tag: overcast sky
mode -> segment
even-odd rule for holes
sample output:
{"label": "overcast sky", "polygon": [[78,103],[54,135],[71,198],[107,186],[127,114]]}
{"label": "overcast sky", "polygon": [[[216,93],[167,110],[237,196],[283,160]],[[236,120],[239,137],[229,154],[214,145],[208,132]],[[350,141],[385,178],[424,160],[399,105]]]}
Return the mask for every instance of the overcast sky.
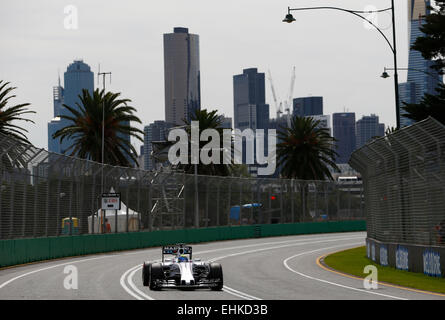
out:
{"label": "overcast sky", "polygon": [[[380,9],[390,7],[390,0],[227,0],[172,0],[164,1],[130,0],[70,0],[15,0],[3,1],[0,13],[0,37],[1,41],[0,78],[17,87],[15,103],[29,102],[37,113],[30,116],[37,124],[25,124],[30,141],[38,147],[47,148],[47,124],[53,116],[52,87],[56,85],[59,70],[62,79],[68,65],[75,59],[83,59],[96,74],[99,62],[103,71],[112,71],[112,84],[106,84],[111,91],[121,92],[123,97],[131,99],[144,126],[155,120],[164,120],[163,34],[172,32],[175,26],[189,27],[189,32],[200,35],[201,81],[202,108],[215,109],[233,118],[233,75],[241,73],[243,68],[256,67],[262,72],[271,71],[277,94],[283,99],[288,94],[292,67],[297,69],[294,97],[317,95],[324,96],[324,114],[346,111],[355,112],[357,118],[375,112],[386,125],[395,126],[394,78],[383,80],[380,76],[385,66],[393,68],[393,55],[384,39],[377,31],[366,28],[362,20],[344,12],[315,10],[295,13],[296,22],[288,25],[282,22],[288,7],[333,6],[359,10],[372,6]],[[407,67],[408,57],[407,0],[396,0],[399,67]],[[66,29],[64,7],[74,5],[78,11],[78,30]],[[378,16],[379,26],[384,29],[388,37],[392,40],[390,12]],[[269,84],[267,81],[266,101],[271,105],[271,116],[276,112]],[[401,72],[400,82],[406,81],[406,73]],[[138,146],[142,143],[133,141]]]}

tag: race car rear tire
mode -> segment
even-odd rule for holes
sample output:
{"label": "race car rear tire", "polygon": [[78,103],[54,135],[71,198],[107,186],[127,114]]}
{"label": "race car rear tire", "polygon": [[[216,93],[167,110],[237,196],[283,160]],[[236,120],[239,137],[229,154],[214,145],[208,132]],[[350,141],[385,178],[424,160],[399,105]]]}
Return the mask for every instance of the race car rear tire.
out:
{"label": "race car rear tire", "polygon": [[158,290],[162,289],[156,284],[156,280],[163,280],[164,278],[164,274],[162,269],[162,265],[158,263],[154,263],[149,265],[149,286],[150,290]]}
{"label": "race car rear tire", "polygon": [[144,262],[142,272],[142,278],[143,286],[149,286],[149,269],[151,264],[145,264]]}
{"label": "race car rear tire", "polygon": [[223,288],[223,275],[222,266],[218,263],[211,263],[210,266],[209,278],[210,280],[214,280],[218,279],[217,285],[211,287],[211,290],[216,291],[221,291]]}

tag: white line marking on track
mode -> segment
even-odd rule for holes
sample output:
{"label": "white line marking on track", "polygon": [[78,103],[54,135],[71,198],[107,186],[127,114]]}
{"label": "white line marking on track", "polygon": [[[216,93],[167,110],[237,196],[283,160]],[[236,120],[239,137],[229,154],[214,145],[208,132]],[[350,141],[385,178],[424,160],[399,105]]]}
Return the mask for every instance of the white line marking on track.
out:
{"label": "white line marking on track", "polygon": [[246,300],[262,300],[262,299],[252,296],[234,289],[226,286],[224,286],[223,291],[227,292],[228,293],[242,298]]}
{"label": "white line marking on track", "polygon": [[[407,299],[399,297],[384,294],[375,292],[368,290],[355,288],[325,280],[307,275],[297,271],[288,266],[288,261],[289,261],[297,257],[308,254],[324,250],[332,249],[341,247],[345,247],[345,245],[340,245],[342,246],[336,246],[309,251],[298,254],[285,259],[283,262],[284,265],[288,270],[301,276],[309,279],[314,280],[332,285],[347,289],[364,293],[372,294],[381,296],[393,299],[402,300],[407,300]],[[349,244],[348,246],[352,245],[356,245],[354,244]],[[362,243],[356,243],[358,245]]]}
{"label": "white line marking on track", "polygon": [[284,245],[271,247],[256,249],[247,251],[239,252],[222,256],[208,260],[211,262],[223,259],[230,257],[246,254],[253,253],[275,249],[283,248],[287,247],[304,245],[311,244],[316,244],[320,243],[337,241],[342,240],[354,240],[363,239],[360,237],[355,237],[351,238],[338,238],[326,240],[317,241],[305,242],[301,242]]}
{"label": "white line marking on track", "polygon": [[[343,237],[339,238],[316,238],[319,239],[325,239],[325,240],[305,242],[300,242],[302,240],[286,241],[280,243],[287,243],[289,244],[283,245],[270,247],[251,250],[234,253],[231,254],[210,259],[209,261],[212,262],[230,257],[263,251],[287,247],[303,245],[337,241],[346,240],[354,240],[363,239],[363,237]],[[131,284],[133,283],[132,287],[138,294],[143,293],[134,285],[132,278],[137,270],[142,267],[139,265],[128,269],[121,278],[121,284],[125,290],[125,291],[129,292],[130,289],[126,286],[124,287],[122,284],[126,281],[122,281],[123,277],[128,275],[127,281]],[[224,286],[224,291],[228,293],[247,300],[262,300],[262,299],[234,289],[226,286]],[[229,250],[228,248],[221,248],[223,249],[201,251],[195,254],[213,253],[214,251]],[[261,244],[257,244],[254,246],[263,246],[266,244],[262,243]],[[238,248],[250,247],[255,245],[251,245],[247,246],[242,246]],[[130,295],[137,296],[133,291]],[[237,247],[232,247],[231,249],[237,249]],[[304,239],[303,241],[311,240],[309,239]],[[279,243],[281,242],[275,242],[271,244]],[[150,300],[154,298],[149,297]],[[141,300],[140,296],[138,299]]]}
{"label": "white line marking on track", "polygon": [[128,281],[131,287],[136,293],[140,295],[144,298],[150,300],[155,300],[155,299],[147,295],[143,292],[137,288],[132,279],[134,275],[138,270],[142,269],[142,266],[139,266],[136,268],[129,274]]}
{"label": "white line marking on track", "polygon": [[139,300],[143,300],[143,298],[142,298],[129,289],[125,283],[125,278],[126,280],[127,274],[128,274],[134,269],[136,269],[141,266],[137,265],[139,266],[136,266],[127,270],[121,277],[120,280],[120,284],[125,291],[132,296]]}

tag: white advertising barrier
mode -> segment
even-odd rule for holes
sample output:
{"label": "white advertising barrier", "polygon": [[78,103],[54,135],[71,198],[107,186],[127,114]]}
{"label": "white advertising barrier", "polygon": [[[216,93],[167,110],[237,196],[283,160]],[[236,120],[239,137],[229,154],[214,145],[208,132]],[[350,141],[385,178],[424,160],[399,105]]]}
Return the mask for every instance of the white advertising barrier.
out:
{"label": "white advertising barrier", "polygon": [[427,275],[437,277],[441,277],[440,253],[433,250],[428,249],[423,252],[423,263],[424,273]]}
{"label": "white advertising barrier", "polygon": [[399,245],[398,246],[396,252],[396,268],[402,270],[408,271],[409,269],[409,261],[408,263],[409,254],[408,250],[406,247]]}
{"label": "white advertising barrier", "polygon": [[388,249],[386,245],[381,244],[380,247],[380,264],[383,266],[387,266],[389,265],[388,258]]}

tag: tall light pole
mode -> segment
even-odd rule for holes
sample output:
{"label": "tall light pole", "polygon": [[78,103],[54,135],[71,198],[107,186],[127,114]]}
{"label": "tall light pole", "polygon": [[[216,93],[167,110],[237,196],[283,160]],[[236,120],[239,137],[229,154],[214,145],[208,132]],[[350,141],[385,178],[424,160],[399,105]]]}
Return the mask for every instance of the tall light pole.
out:
{"label": "tall light pole", "polygon": [[396,121],[397,129],[401,129],[400,120],[400,105],[398,79],[398,74],[397,53],[396,32],[395,11],[394,0],[391,0],[392,17],[393,37],[393,43],[394,65],[394,73],[395,92],[396,106]]}
{"label": "tall light pole", "polygon": [[[99,65],[98,77],[101,76],[103,77],[103,96],[102,117],[102,129],[101,158],[102,167],[101,178],[101,198],[104,191],[104,150],[105,120],[105,81],[106,75],[110,75],[110,84],[111,82],[111,72],[100,72],[100,67]],[[106,229],[105,216],[105,212],[106,211],[102,210],[103,219],[102,223],[104,232]]]}
{"label": "tall light pole", "polygon": [[[395,72],[394,76],[395,96],[396,114],[396,118],[397,128],[400,128],[400,104],[399,97],[397,57],[396,32],[395,8],[394,4],[394,0],[391,0],[391,7],[379,10],[364,11],[350,10],[342,8],[326,6],[318,7],[292,8],[288,7],[288,13],[283,21],[283,22],[290,23],[294,22],[296,20],[291,13],[292,11],[315,10],[336,10],[346,12],[354,15],[366,21],[371,25],[383,36],[390,48],[393,54],[394,60],[394,66]],[[392,11],[392,19],[393,39],[392,44],[386,35],[382,31],[382,30],[371,21],[361,14],[366,14],[386,12],[387,11]]]}

